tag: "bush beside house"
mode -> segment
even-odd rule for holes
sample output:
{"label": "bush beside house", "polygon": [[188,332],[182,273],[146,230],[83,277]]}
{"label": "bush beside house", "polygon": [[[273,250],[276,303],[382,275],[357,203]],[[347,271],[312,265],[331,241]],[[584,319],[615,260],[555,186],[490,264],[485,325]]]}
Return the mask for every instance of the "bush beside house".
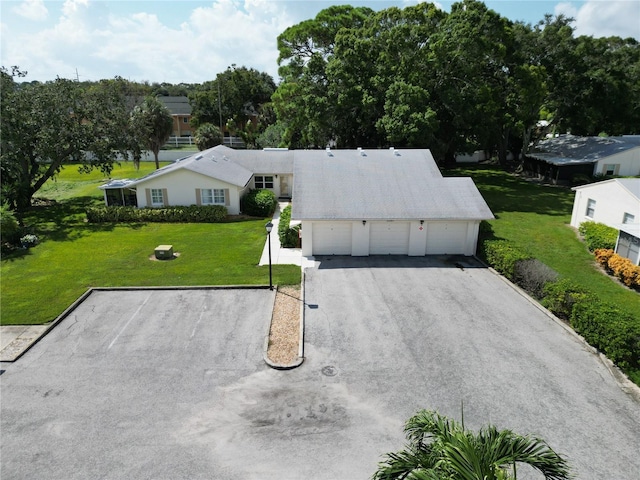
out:
{"label": "bush beside house", "polygon": [[242,197],[240,206],[243,213],[247,215],[259,217],[267,217],[272,215],[275,210],[277,204],[277,200],[274,192],[264,189],[252,189]]}
{"label": "bush beside house", "polygon": [[281,213],[278,228],[279,239],[282,246],[286,248],[293,248],[298,247],[299,239],[299,232],[300,226],[290,227],[291,215],[292,206],[288,205]]}
{"label": "bush beside house", "polygon": [[588,248],[592,252],[598,249],[614,249],[616,244],[618,234],[618,230],[601,223],[588,221],[580,224],[579,228],[579,232]]}

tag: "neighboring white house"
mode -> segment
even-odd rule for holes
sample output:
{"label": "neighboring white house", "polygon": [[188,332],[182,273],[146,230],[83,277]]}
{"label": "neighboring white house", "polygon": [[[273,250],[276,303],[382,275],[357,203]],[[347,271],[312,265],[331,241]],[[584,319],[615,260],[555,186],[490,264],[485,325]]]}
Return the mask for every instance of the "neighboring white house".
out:
{"label": "neighboring white house", "polygon": [[527,154],[526,169],[555,181],[571,181],[576,175],[631,176],[640,176],[640,135],[630,135],[614,137],[582,137],[570,135],[561,135],[540,142],[531,152]]}
{"label": "neighboring white house", "polygon": [[585,221],[592,221],[605,224],[620,231],[616,252],[623,256],[629,258],[637,264],[639,260],[640,234],[640,178],[618,178],[572,188],[576,192],[571,220],[571,225],[576,228]]}
{"label": "neighboring white house", "polygon": [[429,150],[329,150],[323,151],[310,151],[296,158],[294,172],[295,181],[292,218],[302,222],[302,255],[346,255],[359,256],[392,254],[418,256],[433,254],[475,255],[480,221],[494,218],[489,208],[470,178],[443,178]]}
{"label": "neighboring white house", "polygon": [[255,188],[272,190],[277,197],[292,198],[292,219],[302,222],[302,255],[355,255],[394,254],[420,256],[432,254],[475,255],[480,221],[494,218],[471,178],[443,178],[429,150],[288,150],[284,149],[236,150],[219,146],[179,160],[137,180],[115,180],[100,187],[105,193],[106,205],[135,205],[139,207],[159,207],[167,205],[217,204],[226,206],[230,215],[240,213],[240,199],[247,190]]}

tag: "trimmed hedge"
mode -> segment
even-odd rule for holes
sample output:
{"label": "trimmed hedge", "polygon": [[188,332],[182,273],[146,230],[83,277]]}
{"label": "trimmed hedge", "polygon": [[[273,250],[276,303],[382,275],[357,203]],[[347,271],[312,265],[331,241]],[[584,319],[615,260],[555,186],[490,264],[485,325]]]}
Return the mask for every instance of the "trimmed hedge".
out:
{"label": "trimmed hedge", "polygon": [[291,205],[288,205],[281,213],[278,228],[279,239],[282,246],[286,248],[294,248],[298,246],[299,238],[299,233],[300,225],[290,228],[289,226],[291,218]]}
{"label": "trimmed hedge", "polygon": [[172,223],[217,223],[226,220],[227,216],[227,210],[225,206],[215,205],[200,206],[193,205],[189,206],[180,206],[160,208],[138,208],[127,206],[115,206],[91,207],[86,210],[87,218],[89,222],[95,223],[118,222],[149,222]]}
{"label": "trimmed hedge", "polygon": [[604,353],[608,358],[622,369],[627,370],[631,369],[636,370],[640,368],[640,326],[634,318],[611,305],[590,298],[589,301],[577,302],[573,307],[570,321],[573,328],[584,337],[588,343]]}
{"label": "trimmed hedge", "polygon": [[636,266],[629,259],[619,255],[610,249],[597,249],[594,253],[596,259],[599,264],[606,269],[607,272],[615,276],[623,282],[626,286],[637,289],[640,289],[640,266]]}
{"label": "trimmed hedge", "polygon": [[277,204],[277,200],[275,195],[272,191],[264,189],[252,189],[241,198],[241,209],[244,214],[259,217],[268,217],[273,215]]}
{"label": "trimmed hedge", "polygon": [[516,262],[532,259],[532,256],[521,250],[511,243],[505,240],[485,240],[481,245],[480,252],[483,258],[496,270],[511,280],[515,280]]}
{"label": "trimmed hedge", "polygon": [[592,252],[597,249],[614,249],[616,244],[618,233],[619,231],[602,223],[588,221],[580,224],[579,228],[579,232],[588,248]]}

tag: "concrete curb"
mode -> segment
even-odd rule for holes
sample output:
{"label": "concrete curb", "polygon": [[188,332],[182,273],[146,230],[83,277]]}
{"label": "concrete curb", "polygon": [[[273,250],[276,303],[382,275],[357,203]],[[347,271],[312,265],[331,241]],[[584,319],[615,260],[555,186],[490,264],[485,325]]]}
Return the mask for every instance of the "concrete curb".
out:
{"label": "concrete curb", "polygon": [[[270,319],[267,326],[263,348],[263,357],[266,364],[273,369],[282,370],[289,370],[299,367],[304,361],[304,312],[305,298],[304,283],[305,275],[303,269],[301,277],[301,293],[299,331],[299,337],[298,356],[296,360],[290,364],[279,364],[272,361],[268,358],[268,350],[271,325],[273,314]],[[276,298],[274,295],[274,308]]]}
{"label": "concrete curb", "polygon": [[525,291],[516,285],[490,266],[486,265],[482,260],[476,257],[481,264],[486,266],[488,270],[498,277],[506,284],[526,299],[534,306],[554,322],[560,326],[578,341],[590,352],[596,356],[609,372],[616,382],[621,390],[632,397],[636,401],[640,403],[640,387],[633,382],[609,359],[601,352],[590,344],[569,325],[539,303],[536,299],[532,297]]}
{"label": "concrete curb", "polygon": [[215,290],[234,289],[238,290],[243,289],[269,289],[269,285],[225,285],[223,286],[153,286],[131,287],[91,287],[86,291],[48,325],[41,325],[45,329],[34,337],[17,338],[0,352],[0,362],[15,362],[32,347],[48,334],[53,328],[68,316],[95,291],[126,291],[161,290]]}

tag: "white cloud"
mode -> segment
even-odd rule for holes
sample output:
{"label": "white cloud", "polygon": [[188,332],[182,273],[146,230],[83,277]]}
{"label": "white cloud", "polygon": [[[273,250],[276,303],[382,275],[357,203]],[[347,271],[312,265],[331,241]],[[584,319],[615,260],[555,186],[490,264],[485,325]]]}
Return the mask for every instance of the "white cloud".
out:
{"label": "white cloud", "polygon": [[21,16],[30,20],[37,21],[45,20],[48,15],[48,10],[44,3],[44,0],[24,0],[22,3],[16,6],[12,9],[15,13]]}
{"label": "white cloud", "polygon": [[640,2],[633,0],[604,1],[596,0],[588,0],[579,7],[567,2],[556,5],[555,11],[556,15],[560,13],[575,19],[574,25],[576,36],[584,35],[598,37],[618,36],[623,38],[632,37],[640,40]]}

